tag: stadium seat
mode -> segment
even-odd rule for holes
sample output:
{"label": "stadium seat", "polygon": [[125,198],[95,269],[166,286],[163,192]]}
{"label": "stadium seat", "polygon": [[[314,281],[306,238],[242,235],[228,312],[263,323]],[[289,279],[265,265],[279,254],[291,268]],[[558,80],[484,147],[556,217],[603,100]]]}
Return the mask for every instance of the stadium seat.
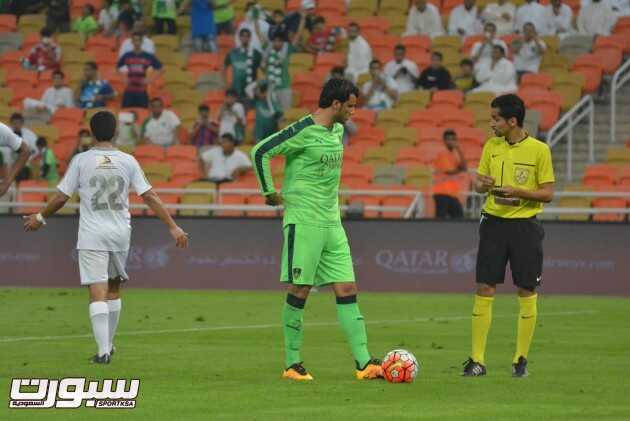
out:
{"label": "stadium seat", "polygon": [[408,8],[408,3],[397,0],[380,0],[380,6],[378,10],[378,16],[396,16],[403,15],[407,14]]}
{"label": "stadium seat", "polygon": [[403,127],[406,126],[409,120],[409,113],[404,110],[393,109],[389,110],[385,110],[378,113],[376,125],[384,129],[399,127]]}
{"label": "stadium seat", "polygon": [[321,92],[320,88],[304,88],[300,93],[300,106],[309,110],[313,110],[317,108],[317,106]]}
{"label": "stadium seat", "polygon": [[[592,201],[592,208],[607,208],[625,210],[627,206],[626,205],[627,200],[625,198],[617,197],[594,197]],[[598,222],[622,222],[626,220],[626,213],[594,213],[592,216],[592,220]],[[599,187],[597,190],[601,192],[615,192],[618,190],[613,186]]]}
{"label": "stadium seat", "polygon": [[584,87],[585,83],[585,76],[579,73],[573,73],[567,72],[561,71],[563,72],[556,72],[552,73],[553,83],[553,88],[564,86],[574,86],[580,88],[580,91]]}
{"label": "stadium seat", "polygon": [[564,71],[564,72],[568,71],[570,66],[569,57],[563,55],[557,54],[547,54],[543,56],[541,63],[540,71],[552,73],[555,70]]}
{"label": "stadium seat", "polygon": [[607,152],[607,163],[609,164],[630,165],[630,148],[624,147],[618,147],[614,148],[609,148]]}
{"label": "stadium seat", "polygon": [[412,91],[406,92],[400,95],[397,107],[398,108],[402,107],[417,110],[425,107],[430,103],[431,99],[431,92],[426,90],[416,90]]}
{"label": "stadium seat", "polygon": [[[214,194],[216,187],[214,183],[206,182],[193,182],[186,186],[186,190],[197,189],[205,189],[208,191],[203,193],[195,192],[185,192],[181,197],[180,203],[183,205],[211,205],[214,201]],[[179,216],[208,216],[211,214],[209,210],[193,209],[183,209],[179,211]]]}
{"label": "stadium seat", "polygon": [[378,166],[392,163],[395,157],[390,154],[390,150],[384,147],[376,147],[365,150],[362,159],[361,163],[364,165]]}
{"label": "stadium seat", "polygon": [[142,144],[144,145],[139,145],[135,148],[134,155],[138,160],[155,161],[163,161],[165,156],[164,147],[158,145],[148,144]]}
{"label": "stadium seat", "polygon": [[17,27],[18,31],[24,34],[31,33],[37,33],[39,36],[39,31],[46,26],[46,15],[42,14],[26,14],[20,16]]}
{"label": "stadium seat", "polygon": [[[558,208],[591,208],[591,199],[588,197],[568,197],[564,196],[559,198],[558,203]],[[585,221],[590,218],[590,214],[586,213],[562,213],[564,214],[559,214],[558,219],[562,221]]]}
{"label": "stadium seat", "polygon": [[377,8],[377,0],[353,0],[348,7],[347,15],[353,18],[373,16],[376,12]]}
{"label": "stadium seat", "polygon": [[[34,206],[22,207],[14,207],[14,213],[23,215],[27,215],[36,213],[40,211],[43,205],[46,201],[46,193],[29,192],[27,193],[19,193],[17,199],[18,202],[32,203]],[[47,185],[43,187],[48,187]]]}
{"label": "stadium seat", "polygon": [[617,177],[617,171],[614,166],[607,164],[594,164],[586,167],[582,182],[584,185],[592,187],[610,186],[614,185]]}
{"label": "stadium seat", "polygon": [[5,32],[15,32],[17,29],[17,20],[15,15],[7,14],[0,14],[0,33],[4,33],[2,35],[3,37]]}
{"label": "stadium seat", "polygon": [[426,35],[416,35],[412,36],[402,36],[400,43],[405,46],[408,54],[412,52],[417,51],[428,52],[431,48],[431,38]]}
{"label": "stadium seat", "polygon": [[449,50],[458,54],[462,47],[462,42],[460,36],[448,36],[437,36],[432,39],[431,46],[431,51],[439,51],[443,52]]}
{"label": "stadium seat", "polygon": [[584,75],[585,79],[584,91],[587,93],[593,93],[597,91],[600,85],[604,69],[604,65],[599,62],[600,58],[593,54],[585,54],[576,58],[573,64],[572,69],[573,71],[578,72]]}
{"label": "stadium seat", "polygon": [[65,122],[76,124],[79,124],[83,119],[84,114],[84,110],[80,108],[58,108],[52,117],[51,124],[55,125],[62,124]]}
{"label": "stadium seat", "polygon": [[[443,134],[446,129],[435,125],[431,126],[424,126],[419,129],[419,138],[420,142],[424,143],[428,142],[443,143]],[[434,123],[437,124],[437,122]]]}
{"label": "stadium seat", "polygon": [[[407,208],[411,206],[414,200],[414,196],[408,195],[410,196],[383,196],[382,201],[382,206],[387,207],[400,207],[406,209],[402,211],[381,211],[381,217],[386,218],[403,218],[405,214]],[[392,186],[388,186],[388,190],[392,188]]]}
{"label": "stadium seat", "polygon": [[186,183],[187,184],[200,179],[201,175],[199,166],[197,162],[174,162],[173,167],[172,180],[178,182]]}
{"label": "stadium seat", "polygon": [[581,88],[575,86],[563,85],[561,86],[554,86],[553,90],[560,95],[562,99],[562,103],[561,108],[562,112],[566,112],[570,110],[573,106],[579,102],[582,96]]}
{"label": "stadium seat", "polygon": [[464,92],[457,90],[437,90],[433,95],[431,101],[431,107],[441,105],[448,105],[460,108],[463,106],[464,100]]}
{"label": "stadium seat", "polygon": [[418,166],[414,165],[414,166],[408,168],[406,173],[405,184],[407,186],[414,187],[419,189],[423,189],[429,187],[433,184],[433,169],[430,165]]}
{"label": "stadium seat", "polygon": [[357,182],[366,184],[371,182],[373,173],[371,166],[360,164],[353,164],[349,163],[344,165],[342,169],[341,182],[344,183],[350,183]]}
{"label": "stadium seat", "polygon": [[292,78],[291,83],[291,88],[295,91],[300,91],[305,88],[308,89],[315,88],[320,89],[322,85],[323,80],[318,80],[312,72],[300,72],[295,74]]}
{"label": "stadium seat", "polygon": [[553,78],[551,74],[542,72],[540,73],[528,73],[524,74],[522,78],[520,83],[519,88],[532,87],[536,87],[546,89],[550,89],[553,83]]}
{"label": "stadium seat", "polygon": [[[346,15],[346,5],[342,2],[337,1],[339,0],[319,0],[317,3],[317,15]],[[291,10],[291,5],[294,5],[296,11],[301,8],[301,1],[297,0],[290,0],[287,5],[287,10]]]}
{"label": "stadium seat", "polygon": [[354,110],[355,111],[351,119],[356,124],[360,127],[370,127],[374,125],[376,118],[376,112],[372,110],[363,108],[359,108]]}
{"label": "stadium seat", "polygon": [[489,111],[490,103],[491,103],[495,96],[494,94],[487,92],[470,92],[465,95],[464,102],[464,106],[479,106],[483,107]]}
{"label": "stadium seat", "polygon": [[357,164],[361,163],[364,154],[368,147],[350,145],[344,149],[344,162],[351,162]]}
{"label": "stadium seat", "polygon": [[455,128],[455,131],[460,144],[464,145],[468,144],[471,145],[482,146],[486,139],[486,135],[484,131],[474,127],[464,127],[460,126]]}
{"label": "stadium seat", "polygon": [[593,52],[593,54],[596,58],[598,62],[602,64],[602,70],[606,75],[610,75],[614,74],[621,64],[623,59],[623,50],[615,47],[602,47]]}
{"label": "stadium seat", "polygon": [[169,147],[166,151],[166,160],[169,162],[177,162],[181,161],[186,162],[197,162],[198,158],[197,149],[195,146],[189,145],[174,145]]}
{"label": "stadium seat", "polygon": [[560,40],[558,51],[561,55],[571,58],[574,58],[579,56],[590,52],[593,46],[593,35],[574,34],[570,34]]}
{"label": "stadium seat", "polygon": [[353,136],[351,138],[350,144],[354,146],[364,144],[368,144],[376,146],[380,146],[384,142],[385,136],[385,129],[380,127],[374,127],[360,126],[358,132]]}
{"label": "stadium seat", "polygon": [[431,160],[423,154],[423,151],[416,147],[406,147],[399,149],[395,162],[398,165],[407,167],[411,168],[411,166],[428,164]]}
{"label": "stadium seat", "polygon": [[314,58],[312,54],[308,53],[295,53],[290,56],[290,68],[297,68],[304,69],[301,71],[308,71],[313,68],[314,62]]}
{"label": "stadium seat", "polygon": [[315,66],[316,68],[329,70],[336,66],[344,65],[343,64],[346,60],[345,54],[337,53],[319,53],[315,59]]}
{"label": "stadium seat", "polygon": [[[630,165],[627,165],[627,164],[620,167],[617,172],[617,184],[620,186],[629,187],[630,185]],[[629,203],[630,205],[630,200]]]}
{"label": "stadium seat", "polygon": [[[370,38],[365,35],[371,33],[380,34],[383,40],[389,38],[386,34],[389,29],[390,25],[389,21],[386,17],[380,16],[366,16],[357,18],[356,21],[359,25],[362,33],[366,39]],[[390,36],[389,42],[391,43],[391,38],[395,38]]]}
{"label": "stadium seat", "polygon": [[387,129],[384,144],[389,147],[394,145],[405,146],[412,146],[416,144],[418,140],[418,130],[414,128],[395,127]]}
{"label": "stadium seat", "polygon": [[208,53],[192,53],[188,59],[187,70],[195,74],[198,74],[206,72],[216,71],[220,68],[222,63],[218,54]]}
{"label": "stadium seat", "polygon": [[32,71],[24,70],[19,70],[15,69],[17,70],[12,70],[6,74],[5,81],[6,85],[10,87],[13,85],[17,86],[22,84],[27,85],[31,87],[36,87],[38,84],[38,80],[37,73]]}
{"label": "stadium seat", "polygon": [[552,54],[557,54],[559,47],[560,41],[558,37],[554,35],[549,35],[551,36],[542,36],[540,37],[544,43],[545,43],[547,48],[547,52],[554,53]]}
{"label": "stadium seat", "polygon": [[475,122],[475,115],[471,111],[465,110],[455,110],[442,113],[439,113],[439,110],[440,109],[430,108],[431,112],[438,112],[440,117],[439,122],[440,126],[447,128],[468,127],[473,127]]}

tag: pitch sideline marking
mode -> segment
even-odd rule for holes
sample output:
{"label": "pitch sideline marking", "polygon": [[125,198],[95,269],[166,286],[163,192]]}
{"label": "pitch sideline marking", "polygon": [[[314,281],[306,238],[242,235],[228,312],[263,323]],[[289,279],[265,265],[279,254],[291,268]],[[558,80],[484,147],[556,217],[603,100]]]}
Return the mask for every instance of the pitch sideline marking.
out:
{"label": "pitch sideline marking", "polygon": [[[249,325],[215,326],[191,328],[147,330],[143,330],[123,332],[117,332],[116,336],[133,336],[176,333],[183,333],[232,330],[249,330],[260,329],[281,328],[282,324],[259,324],[257,325]],[[424,317],[420,318],[393,320],[382,320],[366,321],[366,324],[370,325],[387,324],[389,323],[396,324],[468,320],[471,315],[460,316]],[[36,336],[16,337],[0,337],[0,343],[7,343],[31,341],[50,341],[70,339],[91,338],[92,334],[82,334],[80,335]],[[596,314],[599,311],[576,311],[550,312],[541,314],[542,317],[549,316],[562,316]],[[319,322],[305,323],[305,328],[312,327],[325,327],[338,325],[337,321],[332,322]],[[510,318],[516,316],[513,314],[493,315],[493,318]]]}

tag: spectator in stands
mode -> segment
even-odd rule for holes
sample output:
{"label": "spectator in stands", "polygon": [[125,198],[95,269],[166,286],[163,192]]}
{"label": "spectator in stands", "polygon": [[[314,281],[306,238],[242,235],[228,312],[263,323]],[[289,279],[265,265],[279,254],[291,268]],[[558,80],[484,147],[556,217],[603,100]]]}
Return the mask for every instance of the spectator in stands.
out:
{"label": "spectator in stands", "polygon": [[609,5],[601,0],[592,0],[592,2],[586,6],[581,8],[577,20],[577,28],[580,33],[586,35],[598,35],[607,36],[611,34],[612,29],[615,25],[617,18]]}
{"label": "spectator in stands", "polygon": [[462,190],[463,179],[457,176],[467,172],[467,164],[463,153],[459,145],[455,131],[448,129],[443,134],[443,138],[445,150],[439,154],[434,163],[435,171],[435,183],[433,187],[434,197],[436,208],[436,218],[440,219],[447,218],[463,218],[463,207],[456,195]]}
{"label": "spectator in stands", "polygon": [[394,59],[386,64],[384,70],[385,74],[394,79],[398,87],[398,91],[400,94],[414,90],[420,73],[418,67],[415,62],[405,58],[406,52],[406,46],[399,44],[394,47]]}
{"label": "spectator in stands", "polygon": [[517,91],[516,72],[513,63],[505,57],[505,50],[500,46],[495,46],[493,50],[492,61],[482,61],[478,63],[475,70],[476,80],[480,85],[472,92],[491,92],[498,95]]}
{"label": "spectator in stands", "polygon": [[341,66],[336,66],[331,69],[326,81],[332,78],[341,79],[345,78],[345,67]]}
{"label": "spectator in stands", "polygon": [[20,136],[29,148],[31,152],[31,156],[36,153],[37,148],[36,147],[37,136],[33,131],[25,127],[24,128],[25,121],[23,115],[20,113],[13,113],[10,117],[9,126],[16,135]]}
{"label": "spectator in stands", "polygon": [[480,11],[475,4],[477,0],[464,0],[464,4],[457,6],[451,12],[448,25],[450,35],[468,36],[477,34],[482,32],[482,24],[480,18]]}
{"label": "spectator in stands", "polygon": [[181,126],[181,121],[175,113],[169,110],[165,110],[163,102],[161,98],[153,98],[151,101],[150,114],[143,124],[141,132],[141,136],[144,142],[158,145],[166,147],[179,143],[179,138],[178,133]]}
{"label": "spectator in stands", "polygon": [[474,63],[469,59],[467,58],[460,61],[460,72],[458,76],[454,78],[454,83],[456,88],[465,92],[467,92],[474,88],[476,85],[474,77]]}
{"label": "spectator in stands", "polygon": [[321,52],[331,52],[335,50],[337,43],[337,29],[327,28],[325,18],[319,16],[315,18],[314,24],[314,28],[305,46],[305,50],[313,54],[317,54]]}
{"label": "spectator in stands", "polygon": [[43,137],[39,137],[36,142],[37,152],[40,162],[40,178],[47,181],[50,187],[52,187],[57,185],[59,181],[59,176],[57,170],[57,159],[52,149],[48,148],[47,140]]}
{"label": "spectator in stands", "polygon": [[313,32],[315,25],[315,19],[317,18],[315,0],[302,0],[300,10],[290,13],[285,17],[285,21],[289,34],[293,33],[297,33],[300,24],[303,20],[307,31]]}
{"label": "spectator in stands", "polygon": [[232,35],[234,32],[234,23],[235,13],[232,4],[234,0],[213,0],[214,6],[213,8],[214,12],[214,19],[216,26],[218,34],[223,34]]}
{"label": "spectator in stands", "polygon": [[190,140],[191,144],[199,148],[216,144],[218,139],[219,129],[218,124],[210,119],[210,109],[207,105],[203,104],[198,107],[198,117],[191,130]]}
{"label": "spectator in stands", "polygon": [[74,107],[73,95],[72,90],[65,85],[64,80],[65,76],[63,72],[59,71],[55,71],[53,74],[53,85],[45,90],[40,100],[32,99],[34,98],[25,98],[23,102],[23,108],[26,110],[33,110],[39,112],[45,112],[50,114],[54,114],[58,108],[70,107]]}
{"label": "spectator in stands", "polygon": [[516,6],[507,0],[498,0],[498,3],[493,3],[489,4],[483,9],[482,18],[486,23],[490,22],[495,25],[497,34],[502,35],[513,33],[515,14],[516,16]]}
{"label": "spectator in stands", "polygon": [[244,138],[244,132],[246,124],[246,115],[244,106],[241,103],[237,102],[238,94],[234,89],[228,89],[226,92],[225,102],[221,107],[219,113],[219,129],[220,137],[227,133],[231,135],[235,140],[236,142],[240,144]]}
{"label": "spectator in stands", "polygon": [[152,16],[154,23],[154,33],[159,34],[167,33],[172,35],[176,34],[177,30],[176,20],[177,16],[177,0],[154,0],[152,6]]}
{"label": "spectator in stands", "polygon": [[[289,41],[289,31],[285,16],[284,11],[280,9],[275,9],[272,14],[272,22],[269,27],[267,35],[267,39],[271,40],[274,36],[279,35],[286,41]],[[302,19],[299,20],[302,22]]]}
{"label": "spectator in stands", "polygon": [[250,40],[248,47],[253,49],[261,53],[263,52],[263,37],[268,33],[269,25],[266,20],[263,8],[254,1],[247,2],[245,19],[242,21],[237,30],[236,42],[236,46],[240,47],[242,42],[241,37],[241,31],[246,28],[250,34]]}
{"label": "spectator in stands", "polygon": [[46,26],[52,33],[59,31],[60,32],[69,32],[70,28],[70,23],[69,0],[47,0],[46,3],[47,7]]}
{"label": "spectator in stands", "polygon": [[108,81],[99,79],[98,74],[98,65],[94,62],[87,62],[84,66],[83,73],[83,77],[79,83],[75,92],[74,97],[80,108],[94,108],[106,106],[106,102],[115,98],[116,93]]}
{"label": "spectator in stands", "polygon": [[73,155],[84,152],[88,150],[92,147],[94,143],[94,139],[90,131],[85,128],[81,128],[78,134],[79,139],[77,148]]}
{"label": "spectator in stands", "polygon": [[40,72],[48,70],[55,70],[59,68],[61,59],[61,48],[56,44],[52,38],[52,33],[50,29],[45,28],[40,31],[41,39],[39,43],[35,44],[30,51],[27,57],[22,62],[24,67],[31,70],[35,70]]}
{"label": "spectator in stands", "polygon": [[140,135],[140,129],[137,123],[137,115],[135,111],[121,111],[118,116],[119,124],[118,133],[115,139],[115,144],[117,147],[130,148],[134,148],[139,142],[141,138]]}
{"label": "spectator in stands", "polygon": [[[134,49],[120,57],[117,64],[117,68],[127,80],[127,85],[124,92],[122,102],[122,107],[139,107],[146,108],[148,105],[148,98],[147,87],[157,78],[163,73],[161,62],[152,54],[142,51],[142,45],[143,35],[140,33],[134,33],[132,40]],[[152,77],[148,80],[147,73],[148,69],[154,69]]]}
{"label": "spectator in stands", "polygon": [[183,13],[190,8],[193,47],[196,52],[217,52],[216,38],[217,34],[214,19],[214,14],[211,0],[184,0],[180,6],[179,11]]}
{"label": "spectator in stands", "polygon": [[15,14],[18,18],[24,14],[29,14],[38,13],[44,8],[45,4],[44,0],[11,0],[4,4],[4,11],[1,13]]}
{"label": "spectator in stands", "polygon": [[285,41],[284,35],[280,32],[274,33],[270,43],[265,42],[265,51],[262,65],[271,91],[278,101],[282,110],[291,108],[292,104],[292,93],[289,69],[290,57],[296,50],[304,28],[303,20],[297,33],[293,35],[292,43]]}
{"label": "spectator in stands", "polygon": [[560,0],[551,0],[551,3],[546,8],[546,13],[548,29],[550,35],[565,36],[573,32],[574,31],[572,22],[573,20],[573,12],[571,8]]}
{"label": "spectator in stands", "polygon": [[94,17],[94,8],[91,4],[87,4],[83,6],[82,12],[82,16],[75,19],[72,25],[72,30],[80,35],[83,44],[89,37],[98,32],[99,28],[99,24]]}
{"label": "spectator in stands", "polygon": [[613,11],[613,12],[617,18],[622,17],[630,16],[630,0],[608,0],[607,2]]}
{"label": "spectator in stands", "polygon": [[513,42],[514,60],[514,64],[519,80],[522,75],[526,73],[538,73],[542,57],[546,50],[546,44],[538,35],[535,27],[533,23],[529,22],[523,26],[523,40],[516,40]]}
{"label": "spectator in stands", "polygon": [[155,44],[145,33],[144,23],[140,20],[134,24],[134,31],[131,37],[128,38],[123,41],[120,46],[118,56],[121,57],[125,54],[134,50],[133,39],[133,34],[139,34],[141,37],[141,45],[140,50],[153,55],[156,53]]}
{"label": "spectator in stands", "polygon": [[414,0],[414,4],[409,10],[404,36],[427,35],[432,37],[442,35],[444,34],[444,30],[441,17],[438,8],[432,4],[428,3],[427,0]]}
{"label": "spectator in stands", "polygon": [[356,81],[359,75],[366,73],[370,70],[370,65],[373,55],[370,45],[360,33],[360,28],[358,24],[354,22],[349,24],[348,31],[348,49],[346,73],[350,79]]}
{"label": "spectator in stands", "polygon": [[392,108],[398,99],[398,88],[394,79],[386,74],[382,70],[382,64],[379,60],[375,59],[369,65],[371,80],[365,83],[361,88],[366,107],[373,110],[378,111]]}
{"label": "spectator in stands", "polygon": [[545,7],[539,4],[537,0],[524,0],[527,2],[519,7],[518,7],[514,21],[514,32],[518,33],[522,30],[525,23],[530,22],[536,27],[541,35],[548,35],[548,24],[547,15]]}
{"label": "spectator in stands", "polygon": [[255,108],[255,124],[254,131],[255,141],[258,142],[275,133],[278,129],[278,121],[282,118],[283,114],[280,104],[276,101],[275,96],[269,89],[268,84],[264,81],[260,81],[257,85],[256,91]]}
{"label": "spectator in stands", "polygon": [[247,154],[236,148],[236,142],[233,136],[229,134],[225,134],[221,136],[221,145],[210,148],[201,154],[201,164],[204,172],[207,176],[209,180],[217,183],[233,181],[249,171],[253,167]]}
{"label": "spectator in stands", "polygon": [[227,81],[227,68],[232,66],[232,83],[231,87],[236,93],[238,97],[244,100],[246,95],[245,90],[247,86],[255,82],[258,70],[262,61],[262,54],[251,46],[251,31],[245,27],[239,30],[239,45],[231,50],[225,57],[224,65],[222,71],[224,81]]}
{"label": "spectator in stands", "polygon": [[118,10],[118,6],[114,4],[114,0],[105,0],[103,7],[100,11],[98,17],[98,21],[99,28],[102,34],[107,37],[112,36],[116,33],[117,24],[119,11]]}
{"label": "spectator in stands", "polygon": [[431,66],[423,70],[417,83],[417,87],[432,91],[451,89],[452,85],[452,81],[450,73],[442,64],[443,56],[440,52],[434,52],[431,56]]}
{"label": "spectator in stands", "polygon": [[120,0],[120,12],[118,15],[118,21],[117,25],[119,30],[124,34],[134,31],[138,31],[136,25],[138,22],[142,22],[141,16],[137,10],[132,5],[131,1],[127,0]]}
{"label": "spectator in stands", "polygon": [[508,49],[507,45],[503,40],[496,38],[497,26],[491,22],[487,22],[484,26],[484,39],[475,43],[472,48],[471,53],[471,58],[474,64],[481,60],[491,60],[493,48],[496,44],[502,47],[507,51]]}

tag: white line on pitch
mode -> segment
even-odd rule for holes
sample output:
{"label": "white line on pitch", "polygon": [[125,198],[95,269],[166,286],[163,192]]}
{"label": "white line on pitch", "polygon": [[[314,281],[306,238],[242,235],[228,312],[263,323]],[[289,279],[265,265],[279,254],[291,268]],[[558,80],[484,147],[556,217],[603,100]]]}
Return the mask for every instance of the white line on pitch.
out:
{"label": "white line on pitch", "polygon": [[[260,324],[256,325],[247,325],[217,326],[171,329],[145,330],[119,332],[115,335],[120,336],[152,335],[157,334],[180,333],[232,330],[251,330],[260,329],[281,328],[282,324]],[[426,317],[409,319],[389,320],[381,320],[365,321],[369,325],[432,322],[451,321],[466,320],[470,319],[470,315],[464,316],[446,316]],[[92,334],[82,334],[80,335],[36,336],[20,337],[0,337],[0,343],[5,343],[29,341],[49,341],[84,338],[91,338]],[[540,317],[553,316],[585,315],[599,313],[596,311],[566,311],[562,312],[549,312],[541,314]],[[339,323],[336,321],[332,322],[319,322],[305,323],[305,328],[312,327],[318,327],[335,326]],[[515,314],[505,315],[493,315],[493,318],[510,318],[515,317]]]}

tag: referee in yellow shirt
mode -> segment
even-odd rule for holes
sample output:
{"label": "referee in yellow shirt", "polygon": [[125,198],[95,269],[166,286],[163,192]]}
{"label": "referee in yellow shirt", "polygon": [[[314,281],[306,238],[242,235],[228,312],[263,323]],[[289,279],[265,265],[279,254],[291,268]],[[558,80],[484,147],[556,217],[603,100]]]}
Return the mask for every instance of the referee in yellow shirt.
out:
{"label": "referee in yellow shirt", "polygon": [[514,377],[527,377],[527,358],[537,318],[537,299],[536,288],[541,284],[543,257],[542,243],[544,235],[543,228],[535,216],[543,210],[543,204],[552,201],[554,194],[554,177],[550,149],[548,145],[528,135],[523,128],[525,109],[523,101],[517,95],[509,94],[495,98],[492,102],[491,126],[496,136],[489,139],[484,147],[474,188],[478,193],[488,193],[481,217],[479,231],[480,235],[476,266],[476,277],[477,287],[472,314],[472,352],[464,367],[463,376],[482,376],[486,374],[484,354],[492,316],[492,306],[497,285],[504,282],[506,266],[509,261],[514,283],[518,289],[519,311],[516,351],[514,356],[512,373]]}

